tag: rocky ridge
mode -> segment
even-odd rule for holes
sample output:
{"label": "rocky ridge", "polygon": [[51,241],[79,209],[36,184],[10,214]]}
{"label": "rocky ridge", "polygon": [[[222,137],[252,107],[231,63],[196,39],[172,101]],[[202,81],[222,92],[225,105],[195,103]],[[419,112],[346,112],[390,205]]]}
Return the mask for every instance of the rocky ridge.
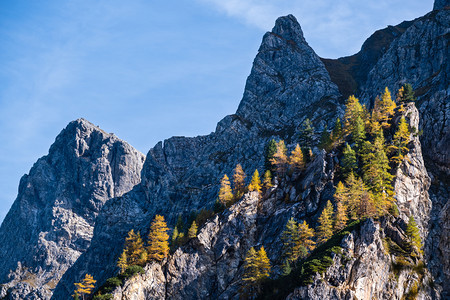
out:
{"label": "rocky ridge", "polygon": [[127,192],[140,182],[140,173],[144,160],[144,156],[128,144],[111,134],[108,134],[84,119],[79,119],[69,124],[57,137],[48,154],[37,161],[28,175],[24,175],[20,183],[18,196],[0,228],[0,256],[4,258],[0,262],[0,276],[2,285],[0,297],[8,297],[12,299],[48,299],[59,280],[65,272],[89,246],[96,219],[103,205],[109,200]]}

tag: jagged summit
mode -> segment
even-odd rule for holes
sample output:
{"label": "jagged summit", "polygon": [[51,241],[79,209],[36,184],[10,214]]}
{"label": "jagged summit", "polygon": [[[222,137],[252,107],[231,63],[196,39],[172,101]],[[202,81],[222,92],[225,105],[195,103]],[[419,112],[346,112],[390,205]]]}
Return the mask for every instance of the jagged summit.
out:
{"label": "jagged summit", "polygon": [[272,33],[277,35],[289,41],[291,41],[298,45],[306,42],[303,35],[303,32],[300,25],[297,20],[293,15],[289,14],[290,15],[280,17],[276,20],[275,25],[272,30]]}
{"label": "jagged summit", "polygon": [[440,10],[445,8],[450,7],[450,0],[435,0],[433,8],[433,10]]}

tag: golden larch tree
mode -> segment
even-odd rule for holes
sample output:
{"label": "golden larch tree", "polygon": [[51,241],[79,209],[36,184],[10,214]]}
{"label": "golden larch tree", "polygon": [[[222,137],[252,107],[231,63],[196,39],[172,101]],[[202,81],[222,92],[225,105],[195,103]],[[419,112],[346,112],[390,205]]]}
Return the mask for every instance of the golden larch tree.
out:
{"label": "golden larch tree", "polygon": [[301,248],[304,248],[307,252],[312,251],[315,247],[315,242],[311,239],[314,237],[315,233],[313,228],[310,228],[306,221],[302,221],[304,222],[298,224],[297,228],[298,232],[298,244],[297,248],[299,248],[299,252],[302,257],[305,254],[304,251],[301,251]]}
{"label": "golden larch tree", "polygon": [[234,194],[235,200],[240,199],[245,192],[245,179],[246,175],[241,165],[237,163],[233,176]]}
{"label": "golden larch tree", "polygon": [[81,282],[77,283],[74,284],[76,288],[74,292],[74,295],[71,295],[75,298],[77,298],[81,296],[83,300],[85,299],[85,296],[90,295],[93,290],[95,286],[96,280],[94,280],[92,275],[88,274],[86,274],[84,278]]}
{"label": "golden larch tree", "polygon": [[290,157],[289,158],[289,163],[291,167],[294,171],[300,171],[304,169],[305,164],[303,156],[303,153],[299,145],[297,144],[295,148],[291,153]]}
{"label": "golden larch tree", "polygon": [[191,238],[195,238],[197,236],[197,232],[198,228],[196,223],[197,222],[193,221],[191,226],[188,231],[188,237]]}
{"label": "golden larch tree", "polygon": [[273,163],[271,164],[275,166],[276,171],[279,176],[284,176],[285,174],[288,160],[287,155],[287,150],[285,144],[283,140],[280,140],[277,144],[277,149],[271,161]]}
{"label": "golden larch tree", "polygon": [[252,179],[248,187],[248,191],[255,191],[260,192],[261,190],[261,181],[260,179],[258,170],[256,169],[252,177]]}
{"label": "golden larch tree", "polygon": [[233,198],[233,194],[231,188],[229,179],[227,175],[225,174],[221,181],[221,186],[219,192],[219,197],[218,195],[219,201],[223,206],[227,207],[230,205],[231,205]]}
{"label": "golden larch tree", "polygon": [[318,243],[321,244],[325,242],[332,236],[333,232],[333,222],[332,218],[333,212],[333,207],[330,201],[328,201],[319,218],[318,221],[319,224],[316,231],[317,233]]}
{"label": "golden larch tree", "polygon": [[124,249],[118,260],[117,265],[120,269],[120,273],[122,273],[127,269],[128,265],[128,260],[126,252],[126,250]]}
{"label": "golden larch tree", "polygon": [[298,226],[296,221],[291,217],[286,224],[285,229],[282,234],[281,239],[283,243],[283,255],[287,261],[291,261],[292,262],[297,260],[300,255],[299,248],[298,246],[299,242]]}
{"label": "golden larch tree", "polygon": [[141,260],[142,256],[145,251],[144,245],[143,241],[139,232],[135,233],[133,229],[131,230],[130,230],[127,237],[126,238],[125,248],[129,266],[130,265],[137,264],[143,264],[146,262]]}
{"label": "golden larch tree", "polygon": [[268,170],[264,173],[263,186],[265,191],[267,191],[273,186],[272,181],[272,176],[270,170]]}
{"label": "golden larch tree", "polygon": [[392,145],[388,147],[388,151],[394,155],[390,160],[396,163],[400,164],[403,160],[408,151],[408,145],[410,138],[410,134],[409,130],[408,125],[403,115],[398,125],[398,128],[394,136],[392,141]]}
{"label": "golden larch tree", "polygon": [[168,243],[169,237],[168,232],[169,230],[163,216],[157,214],[151,224],[149,233],[148,238],[148,244],[147,249],[148,255],[148,259],[159,261],[163,260],[168,255],[169,251],[169,241]]}

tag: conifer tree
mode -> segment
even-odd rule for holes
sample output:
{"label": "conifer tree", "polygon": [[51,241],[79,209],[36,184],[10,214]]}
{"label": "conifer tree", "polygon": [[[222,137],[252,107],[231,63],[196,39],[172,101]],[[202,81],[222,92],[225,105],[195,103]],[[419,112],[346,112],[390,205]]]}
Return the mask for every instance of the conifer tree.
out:
{"label": "conifer tree", "polygon": [[299,248],[299,241],[298,226],[296,221],[291,217],[286,224],[285,229],[282,234],[281,239],[283,243],[283,253],[286,260],[291,261],[296,261],[300,255]]}
{"label": "conifer tree", "polygon": [[251,191],[257,191],[259,194],[261,190],[261,181],[260,179],[258,170],[256,169],[252,177],[252,179],[248,187],[248,190]]}
{"label": "conifer tree", "polygon": [[191,238],[195,238],[197,236],[197,232],[198,228],[196,223],[197,222],[193,221],[191,226],[188,231],[188,237]]}
{"label": "conifer tree", "polygon": [[322,132],[320,140],[319,145],[320,148],[326,150],[324,151],[329,151],[331,146],[332,140],[329,132],[327,128],[327,126],[325,126]]}
{"label": "conifer tree", "polygon": [[259,270],[259,276],[258,280],[261,281],[269,277],[270,276],[271,266],[270,261],[264,248],[264,246],[261,246],[261,247],[257,254],[257,263]]}
{"label": "conifer tree", "polygon": [[169,237],[168,233],[169,230],[163,216],[159,215],[156,215],[150,226],[150,229],[148,237],[148,243],[147,250],[149,259],[159,261],[163,260],[168,255],[169,251],[169,246],[168,241]]}
{"label": "conifer tree", "polygon": [[258,292],[258,282],[260,275],[258,264],[258,254],[252,246],[247,253],[245,259],[244,268],[244,272],[242,276],[243,284],[241,293],[246,297],[251,298]]}
{"label": "conifer tree", "polygon": [[333,128],[332,135],[332,140],[338,143],[339,144],[342,138],[343,132],[342,124],[340,118],[337,118],[335,123],[335,127]]}
{"label": "conifer tree", "polygon": [[346,144],[345,149],[344,147],[343,154],[344,156],[342,160],[342,169],[345,176],[346,176],[352,172],[356,172],[358,165],[355,151],[353,150],[349,144]]}
{"label": "conifer tree", "polygon": [[299,138],[300,144],[304,147],[308,149],[312,147],[314,131],[314,126],[313,128],[312,123],[308,118],[303,121],[303,122],[301,126],[299,134]]}
{"label": "conifer tree", "polygon": [[[336,187],[335,194],[334,192],[334,197],[337,203],[338,202],[347,203],[348,201],[348,193],[347,189],[341,181],[340,180],[338,184]],[[354,176],[352,172],[348,175]]]}
{"label": "conifer tree", "polygon": [[241,198],[245,191],[245,179],[246,175],[242,168],[241,164],[237,164],[233,174],[234,194],[234,196],[236,200]]}
{"label": "conifer tree", "polygon": [[363,108],[359,102],[359,98],[358,100],[354,95],[350,95],[346,102],[346,109],[344,117],[344,133],[347,134],[352,133],[354,130],[356,118],[361,116],[363,112]]}
{"label": "conifer tree", "polygon": [[407,226],[406,233],[410,240],[409,245],[411,249],[411,253],[413,250],[413,248],[416,248],[419,253],[422,254],[423,253],[422,248],[422,243],[417,224],[413,216],[410,216]]}
{"label": "conifer tree", "polygon": [[127,257],[128,259],[128,264],[130,265],[143,263],[140,259],[143,252],[145,252],[144,245],[144,244],[141,237],[139,232],[135,233],[133,229],[128,233],[128,235],[126,238],[125,248]]}
{"label": "conifer tree", "polygon": [[289,260],[285,260],[282,266],[282,275],[285,276],[289,275],[291,273],[292,269],[290,265]]}
{"label": "conifer tree", "polygon": [[88,274],[86,274],[82,281],[79,283],[75,283],[76,288],[74,292],[74,295],[71,295],[75,298],[81,296],[83,300],[85,299],[85,296],[90,295],[95,286],[96,280],[94,280],[92,275]]}
{"label": "conifer tree", "polygon": [[407,83],[400,88],[400,89],[398,93],[398,99],[399,103],[401,103],[414,102],[416,99],[413,88],[412,88],[411,84]]}
{"label": "conifer tree", "polygon": [[232,191],[230,186],[230,182],[228,176],[225,174],[221,181],[221,187],[219,191],[219,195],[218,197],[221,204],[226,207],[230,206],[233,199],[233,196]]}
{"label": "conifer tree", "polygon": [[352,134],[352,139],[355,143],[358,150],[360,150],[362,145],[366,138],[365,130],[365,126],[363,121],[361,117],[359,116],[358,115],[354,124]]}
{"label": "conifer tree", "polygon": [[176,225],[175,228],[174,228],[171,240],[171,245],[173,245],[171,246],[176,245],[177,241],[179,235],[178,228]]}
{"label": "conifer tree", "polygon": [[312,251],[315,247],[315,243],[312,239],[314,236],[314,229],[309,227],[305,220],[301,223],[299,223],[297,227],[298,231],[298,243],[296,249],[298,252],[300,257],[305,257],[307,253],[307,251]]}
{"label": "conifer tree", "polygon": [[332,236],[333,232],[333,223],[332,219],[333,211],[333,207],[330,201],[328,201],[326,206],[322,212],[318,220],[319,224],[319,225],[316,231],[317,233],[318,243],[321,244],[325,242]]}
{"label": "conifer tree", "polygon": [[303,153],[299,145],[297,144],[295,148],[291,153],[291,154],[289,158],[289,163],[293,170],[295,171],[299,171],[303,169],[305,165],[304,159],[303,157]]}
{"label": "conifer tree", "polygon": [[273,186],[272,183],[272,178],[270,170],[266,170],[265,175],[264,173],[263,186],[265,191],[267,191]]}
{"label": "conifer tree", "polygon": [[277,144],[277,150],[272,159],[272,163],[275,167],[277,173],[280,177],[285,175],[287,162],[287,154],[286,156],[287,150],[285,144],[283,140],[280,140]]}
{"label": "conifer tree", "polygon": [[388,149],[394,155],[391,159],[394,163],[399,164],[403,161],[404,157],[408,151],[408,147],[407,146],[409,142],[410,138],[410,134],[407,123],[404,117],[402,117],[398,125],[398,129],[394,135],[393,139],[392,144]]}
{"label": "conifer tree", "polygon": [[127,260],[126,250],[124,249],[121,255],[118,260],[117,265],[120,269],[120,273],[123,273],[126,269],[128,266],[128,262],[127,264],[128,258]]}
{"label": "conifer tree", "polygon": [[334,224],[334,229],[335,231],[339,231],[343,229],[346,225],[348,220],[346,208],[344,202],[338,201],[336,205],[336,210],[334,218],[335,223]]}
{"label": "conifer tree", "polygon": [[275,169],[272,162],[274,154],[277,152],[277,144],[275,140],[273,139],[271,139],[266,146],[265,151],[265,162],[264,164],[265,170],[270,170],[271,172],[275,171]]}
{"label": "conifer tree", "polygon": [[378,119],[377,121],[380,123],[383,128],[389,128],[390,126],[390,122],[389,122],[393,115],[395,110],[396,106],[395,102],[392,100],[390,92],[388,88],[386,87],[384,92],[381,97],[381,101],[377,96],[375,103],[374,104],[374,110]]}
{"label": "conifer tree", "polygon": [[358,210],[358,214],[359,218],[373,217],[377,216],[377,211],[376,204],[374,198],[374,196],[372,192],[368,190],[363,181],[362,181],[360,177],[358,180],[358,184],[360,188],[360,196]]}

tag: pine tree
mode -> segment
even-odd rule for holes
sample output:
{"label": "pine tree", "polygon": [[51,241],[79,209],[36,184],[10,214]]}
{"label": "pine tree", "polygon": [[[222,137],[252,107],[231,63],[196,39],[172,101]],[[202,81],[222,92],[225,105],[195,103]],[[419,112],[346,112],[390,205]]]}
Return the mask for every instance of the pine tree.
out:
{"label": "pine tree", "polygon": [[128,262],[127,253],[126,255],[126,250],[124,249],[121,255],[118,260],[117,265],[120,269],[120,273],[122,273],[127,269],[128,265],[127,260]]}
{"label": "pine tree", "polygon": [[303,147],[307,148],[311,148],[312,147],[314,131],[314,126],[313,128],[312,123],[308,118],[303,121],[303,122],[300,129],[299,136],[299,140]]}
{"label": "pine tree", "polygon": [[272,178],[270,170],[266,170],[265,175],[264,173],[263,186],[265,191],[267,191],[273,186],[272,183]]}
{"label": "pine tree", "polygon": [[411,84],[407,83],[400,88],[398,95],[398,99],[400,103],[414,102],[416,99],[413,88],[412,88]]}
{"label": "pine tree", "polygon": [[76,288],[74,292],[74,295],[71,295],[75,298],[81,296],[83,300],[85,299],[85,295],[90,295],[95,286],[96,280],[94,280],[92,275],[88,274],[86,274],[83,280],[79,283],[75,283]]}
{"label": "pine tree", "polygon": [[245,192],[245,179],[246,175],[242,168],[241,164],[237,164],[233,174],[234,192],[234,196],[236,200],[240,199],[243,195]]}
{"label": "pine tree", "polygon": [[346,207],[344,203],[340,201],[338,201],[336,205],[336,210],[334,220],[335,221],[334,225],[334,229],[335,231],[339,231],[343,229],[346,225],[348,220],[347,214]]}
{"label": "pine tree", "polygon": [[330,201],[328,201],[326,206],[322,212],[322,213],[318,219],[319,225],[316,231],[317,231],[318,243],[321,244],[325,242],[332,236],[333,232],[333,223],[332,219],[333,211],[333,207]]}
{"label": "pine tree", "polygon": [[352,139],[355,143],[358,150],[360,150],[363,143],[366,140],[365,127],[364,123],[361,117],[359,116],[358,116],[354,124],[352,134]]}
{"label": "pine tree", "polygon": [[296,249],[298,252],[300,257],[302,257],[302,258],[306,256],[308,251],[312,251],[315,247],[315,243],[312,239],[314,236],[314,229],[309,227],[305,220],[301,223],[299,223],[297,227],[298,231],[298,243]]}
{"label": "pine tree", "polygon": [[261,190],[261,181],[260,179],[258,170],[256,169],[252,177],[252,179],[248,187],[248,191],[257,191],[259,194]]}
{"label": "pine tree", "polygon": [[163,260],[168,255],[169,251],[169,246],[168,241],[169,237],[168,233],[169,230],[163,216],[159,215],[156,215],[150,226],[150,229],[148,237],[148,243],[147,250],[149,259],[159,261]]}
{"label": "pine tree", "polygon": [[292,167],[294,171],[299,171],[303,169],[305,165],[304,159],[303,158],[303,154],[301,149],[299,145],[297,144],[295,148],[291,153],[290,157],[289,158],[289,163],[291,167]]}
{"label": "pine tree", "polygon": [[265,162],[264,164],[265,170],[270,170],[271,172],[275,171],[272,162],[273,157],[277,150],[277,144],[275,140],[273,139],[272,138],[266,146],[265,153]]}
{"label": "pine tree", "polygon": [[282,234],[281,239],[283,243],[283,254],[287,261],[296,261],[300,255],[299,250],[299,241],[298,226],[296,221],[291,217],[286,224],[285,229]]}
{"label": "pine tree", "polygon": [[335,123],[335,127],[333,128],[332,135],[332,140],[338,143],[339,144],[342,138],[343,132],[342,124],[340,118],[337,118]]}
{"label": "pine tree", "polygon": [[219,191],[219,197],[218,195],[219,201],[223,206],[227,207],[231,205],[233,198],[232,189],[231,191],[230,182],[228,176],[225,174],[221,181],[221,187]]}
{"label": "pine tree", "polygon": [[411,249],[411,253],[413,250],[413,248],[416,248],[419,253],[423,255],[422,247],[422,243],[418,227],[416,222],[413,216],[410,216],[407,226],[406,233],[410,240],[409,245]]}
{"label": "pine tree", "polygon": [[285,144],[283,140],[280,140],[277,144],[277,150],[272,159],[272,165],[274,165],[277,173],[280,177],[284,176],[286,171],[287,159],[287,154],[286,156],[287,150]]}
{"label": "pine tree", "polygon": [[327,126],[325,126],[321,135],[319,146],[320,148],[326,150],[324,151],[329,151],[331,146],[332,140],[329,132],[327,128]]}
{"label": "pine tree", "polygon": [[394,155],[391,159],[394,163],[399,164],[403,161],[404,157],[408,151],[408,147],[407,146],[409,142],[410,138],[410,134],[407,123],[404,117],[402,117],[398,125],[398,129],[394,135],[393,139],[392,144],[388,149]]}
{"label": "pine tree", "polygon": [[142,240],[141,236],[139,232],[135,233],[133,229],[128,233],[128,235],[126,238],[125,248],[127,257],[128,257],[128,264],[130,265],[143,263],[140,260],[142,253],[145,252],[144,244]]}
{"label": "pine tree", "polygon": [[189,228],[188,235],[189,238],[195,238],[197,236],[197,232],[198,228],[196,223],[197,222],[193,221],[191,227]]}
{"label": "pine tree", "polygon": [[346,176],[352,172],[356,172],[358,165],[355,151],[353,150],[349,144],[346,144],[345,149],[344,147],[343,154],[344,156],[342,160],[342,169],[345,176]]}
{"label": "pine tree", "polygon": [[362,196],[361,183],[362,181],[355,176],[352,171],[346,180],[346,184],[347,188],[345,190],[344,199],[343,203],[347,206],[347,211],[351,220],[358,220],[358,211],[360,200]]}

